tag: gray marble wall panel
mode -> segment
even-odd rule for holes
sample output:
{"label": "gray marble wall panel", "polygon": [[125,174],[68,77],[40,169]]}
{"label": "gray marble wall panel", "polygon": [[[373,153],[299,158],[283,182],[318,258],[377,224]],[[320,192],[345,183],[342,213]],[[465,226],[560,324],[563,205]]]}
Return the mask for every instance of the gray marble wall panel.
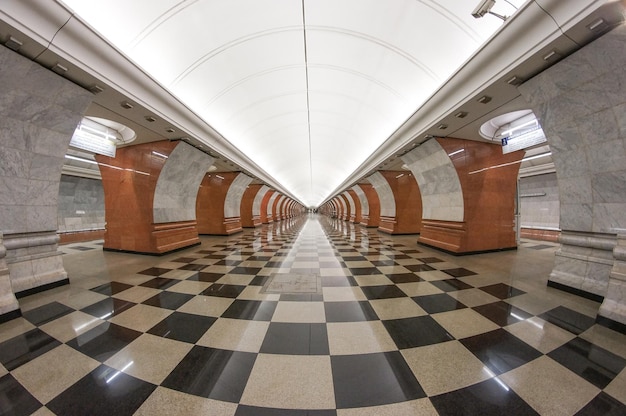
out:
{"label": "gray marble wall panel", "polygon": [[62,175],[59,188],[58,211],[58,228],[59,232],[70,232],[91,230],[104,229],[105,225],[105,216],[104,193],[101,180],[66,175]]}
{"label": "gray marble wall panel", "polygon": [[347,206],[345,200],[340,196],[338,196],[335,198],[340,208],[340,212],[345,216],[347,212]]}
{"label": "gray marble wall panel", "polygon": [[351,215],[353,216],[356,214],[355,211],[355,204],[351,194],[346,191],[342,194],[342,195],[346,197],[350,210]]}
{"label": "gray marble wall panel", "polygon": [[285,195],[280,195],[276,202],[276,211],[278,219],[282,219],[282,209],[284,208],[283,205],[284,203],[286,198]]}
{"label": "gray marble wall panel", "polygon": [[521,227],[548,230],[559,230],[559,217],[560,211],[559,188],[555,172],[536,176],[521,178],[519,183]]}
{"label": "gray marble wall panel", "polygon": [[267,214],[268,218],[272,218],[273,214],[273,209],[276,199],[280,194],[277,192],[273,192],[275,193],[271,195],[267,206]]}
{"label": "gray marble wall panel", "polygon": [[58,190],[65,153],[74,130],[92,99],[92,94],[48,70],[4,47],[0,47],[0,148],[0,231],[4,232],[6,238],[9,234],[57,230],[57,206]]}
{"label": "gray marble wall panel", "polygon": [[622,25],[520,86],[519,90],[532,107],[540,121],[548,140],[558,175],[561,201],[560,225],[562,229],[590,232],[614,234],[626,229],[626,130],[624,122],[626,118],[626,62],[626,28]]}
{"label": "gray marble wall panel", "polygon": [[[560,198],[561,248],[558,252],[549,281],[605,297],[607,304],[600,308],[600,314],[607,314],[611,319],[626,323],[626,298],[608,293],[612,270],[620,277],[621,271],[617,236],[626,230],[626,95],[626,26],[621,25],[520,86],[519,90],[539,119],[551,148],[557,174]],[[623,284],[614,283],[616,290],[623,290]]]}
{"label": "gray marble wall panel", "polygon": [[456,221],[464,221],[464,206],[463,193],[456,169],[446,152],[436,140],[430,140],[401,157],[413,173],[418,183],[422,199],[422,219]]}
{"label": "gray marble wall panel", "polygon": [[[58,248],[57,224],[59,188],[64,157],[72,135],[93,97],[88,91],[0,45],[0,232],[4,235],[3,242],[6,252],[5,260],[9,271],[12,291],[16,293],[45,285],[62,283],[67,277]],[[6,296],[6,287],[1,287],[0,297]]]}
{"label": "gray marble wall panel", "polygon": [[356,194],[359,199],[361,206],[361,214],[364,215],[369,216],[369,206],[367,198],[364,192],[360,186],[356,185],[351,188]]}
{"label": "gray marble wall panel", "polygon": [[260,187],[253,201],[252,214],[253,218],[261,215],[261,207],[262,201],[265,195],[270,189],[268,186],[264,185]]}
{"label": "gray marble wall panel", "polygon": [[394,217],[395,219],[396,211],[395,200],[393,192],[389,184],[383,175],[379,172],[376,172],[368,177],[367,176],[368,181],[372,184],[378,195],[380,203],[380,215],[386,217]]}
{"label": "gray marble wall panel", "polygon": [[194,221],[196,217],[196,200],[200,184],[209,167],[213,164],[214,158],[184,142],[180,141],[169,156],[159,176],[155,190],[153,206],[154,223],[164,223],[184,221]]}
{"label": "gray marble wall panel", "polygon": [[248,186],[252,181],[254,179],[242,173],[240,173],[232,182],[227,192],[224,205],[224,218],[240,217],[240,208],[243,195]]}

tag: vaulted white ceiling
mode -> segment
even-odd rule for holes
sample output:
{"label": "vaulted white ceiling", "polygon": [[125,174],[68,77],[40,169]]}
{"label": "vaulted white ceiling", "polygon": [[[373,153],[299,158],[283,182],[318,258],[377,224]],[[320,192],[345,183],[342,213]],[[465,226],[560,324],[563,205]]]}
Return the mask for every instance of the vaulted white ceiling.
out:
{"label": "vaulted white ceiling", "polygon": [[[504,23],[493,15],[477,20],[470,15],[477,2],[466,0],[79,0],[63,0],[74,12],[171,92],[307,206],[317,206],[352,173],[466,61]],[[510,16],[524,0],[498,1],[493,11]]]}

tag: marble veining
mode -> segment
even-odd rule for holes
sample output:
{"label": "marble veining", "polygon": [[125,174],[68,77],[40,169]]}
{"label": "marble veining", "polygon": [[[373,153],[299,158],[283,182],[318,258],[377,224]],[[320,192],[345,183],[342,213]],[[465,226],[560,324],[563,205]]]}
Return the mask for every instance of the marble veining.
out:
{"label": "marble veining", "polygon": [[372,184],[378,195],[380,203],[380,213],[381,217],[395,217],[396,213],[396,208],[394,194],[388,182],[380,172],[376,172],[367,178],[371,184]]}
{"label": "marble veining", "polygon": [[260,216],[261,214],[261,206],[263,198],[270,189],[267,185],[263,185],[258,191],[253,201],[252,211],[252,215],[253,217]]}
{"label": "marble veining", "polygon": [[253,178],[249,177],[241,172],[233,181],[230,186],[227,193],[224,204],[224,218],[239,217],[240,215],[240,208],[243,195],[248,185],[252,182]]}
{"label": "marble veining", "polygon": [[353,190],[359,199],[361,206],[361,214],[367,216],[369,215],[369,204],[366,196],[364,192],[360,186],[356,185],[354,185],[351,189]]}

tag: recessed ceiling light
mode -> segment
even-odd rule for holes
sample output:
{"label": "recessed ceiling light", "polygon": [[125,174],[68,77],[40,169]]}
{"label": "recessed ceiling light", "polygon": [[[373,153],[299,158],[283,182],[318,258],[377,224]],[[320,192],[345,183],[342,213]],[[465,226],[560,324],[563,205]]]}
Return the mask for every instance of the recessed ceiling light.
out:
{"label": "recessed ceiling light", "polygon": [[448,128],[448,125],[446,124],[440,124],[438,127],[438,129],[444,130]]}
{"label": "recessed ceiling light", "polygon": [[57,63],[50,69],[54,72],[60,75],[62,75],[69,70],[68,69],[68,68],[58,63]]}
{"label": "recessed ceiling light", "polygon": [[104,89],[98,85],[96,84],[94,84],[87,88],[87,89],[94,94],[98,94],[104,91]]}
{"label": "recessed ceiling light", "polygon": [[521,84],[523,82],[522,79],[516,76],[512,76],[511,78],[507,80],[507,82],[508,84],[516,86]]}
{"label": "recessed ceiling light", "polygon": [[594,21],[587,26],[588,29],[592,31],[597,29],[606,27],[606,23],[603,18],[598,18],[598,19]]}
{"label": "recessed ceiling light", "polygon": [[[170,128],[166,128],[166,132],[170,133],[174,133],[176,130],[174,128],[168,127]],[[201,144],[200,147],[202,147]]]}
{"label": "recessed ceiling light", "polygon": [[156,118],[152,116],[146,116],[144,117],[146,121],[151,122],[155,122],[156,120]]}
{"label": "recessed ceiling light", "polygon": [[22,42],[11,36],[9,36],[9,39],[5,42],[5,46],[12,50],[17,51],[20,49],[23,44]]}
{"label": "recessed ceiling light", "polygon": [[457,118],[465,118],[468,114],[468,113],[464,111],[461,111],[455,114],[456,119]]}
{"label": "recessed ceiling light", "polygon": [[543,56],[543,60],[546,61],[558,55],[558,53],[554,50],[551,51],[547,53],[547,54]]}
{"label": "recessed ceiling light", "polygon": [[485,95],[481,97],[476,101],[483,104],[484,104],[488,103],[493,99],[489,96]]}
{"label": "recessed ceiling light", "polygon": [[132,109],[133,107],[134,106],[130,103],[126,101],[124,101],[120,103],[121,107],[127,109]]}

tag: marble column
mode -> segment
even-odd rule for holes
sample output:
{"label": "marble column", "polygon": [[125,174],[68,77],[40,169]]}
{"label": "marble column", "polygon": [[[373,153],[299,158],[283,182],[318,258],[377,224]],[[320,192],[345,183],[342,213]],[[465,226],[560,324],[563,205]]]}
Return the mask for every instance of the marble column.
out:
{"label": "marble column", "polygon": [[356,188],[361,190],[365,199],[365,204],[362,198],[362,207],[367,207],[367,218],[362,218],[362,225],[364,225],[368,228],[376,228],[379,226],[380,218],[380,204],[378,196],[375,190],[371,184],[362,183],[354,186],[356,192]]}
{"label": "marble column", "polygon": [[[0,231],[3,235],[3,244],[6,251],[4,258],[9,271],[12,290],[18,298],[34,292],[69,282],[58,247],[57,220],[59,186],[64,157],[74,131],[93,97],[91,93],[40,65],[0,45],[0,146]],[[7,296],[7,286],[0,287],[0,296]]]}
{"label": "marble column", "polygon": [[430,140],[404,155],[402,159],[412,171],[418,183],[422,198],[422,228],[418,242],[458,254],[463,254],[516,248],[515,221],[515,194],[519,168],[524,152],[520,151],[503,154],[500,145],[453,138],[438,138]]}
{"label": "marble column", "polygon": [[353,210],[354,212],[351,221],[356,224],[360,224],[362,220],[362,208],[361,201],[359,197],[355,191],[354,187],[344,192],[349,196],[352,201]]}
{"label": "marble column", "polygon": [[519,90],[535,113],[546,135],[555,165],[560,197],[560,209],[561,247],[556,254],[555,265],[547,284],[605,302],[598,314],[606,320],[626,324],[626,299],[619,294],[623,293],[622,241],[617,237],[626,231],[626,53],[626,26],[621,25],[519,86]]}
{"label": "marble column", "polygon": [[3,240],[2,233],[0,233],[0,323],[21,315],[18,302],[11,285],[9,270],[5,260],[6,250],[3,244]]}
{"label": "marble column", "polygon": [[148,254],[162,254],[199,243],[195,205],[201,180],[215,159],[183,141],[161,141],[124,147],[118,150],[115,158],[97,155],[96,159],[99,164],[105,196],[105,212],[106,224],[104,248],[113,251],[124,251]]}
{"label": "marble column", "polygon": [[380,221],[378,226],[378,230],[387,233],[392,234],[394,230],[396,221],[395,219],[396,213],[395,199],[392,190],[384,176],[380,172],[376,172],[367,178],[373,187],[378,196],[380,203]]}
{"label": "marble column", "polygon": [[262,224],[269,224],[273,222],[273,219],[271,213],[271,203],[273,203],[273,199],[277,193],[274,189],[268,189],[267,190],[262,199],[259,207],[260,211],[260,217]]}
{"label": "marble column", "polygon": [[249,184],[245,192],[242,199],[240,212],[242,227],[247,228],[253,228],[261,225],[260,208],[261,201],[266,189],[268,189],[265,185],[257,184]]}

